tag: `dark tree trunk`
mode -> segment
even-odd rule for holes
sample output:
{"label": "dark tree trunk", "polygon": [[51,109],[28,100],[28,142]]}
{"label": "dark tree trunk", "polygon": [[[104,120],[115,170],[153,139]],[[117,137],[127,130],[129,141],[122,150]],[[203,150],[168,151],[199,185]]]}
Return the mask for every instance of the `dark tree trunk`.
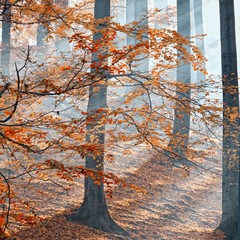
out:
{"label": "dark tree trunk", "polygon": [[[177,82],[182,83],[184,89],[177,86],[176,89],[176,97],[177,101],[175,105],[174,115],[174,119],[172,135],[169,145],[172,149],[172,152],[177,155],[180,159],[186,159],[186,154],[188,147],[189,136],[190,122],[190,98],[191,94],[190,90],[191,76],[191,68],[190,64],[183,63],[177,67]],[[190,36],[190,0],[177,0],[177,31],[185,37]],[[190,47],[186,45],[185,48],[190,52]]]}
{"label": "dark tree trunk", "polygon": [[1,59],[2,71],[3,75],[9,77],[10,75],[10,45],[11,39],[10,41],[11,33],[11,5],[7,3],[7,7],[3,14],[2,31],[2,46]]}
{"label": "dark tree trunk", "polygon": [[234,4],[234,0],[220,0],[220,20],[221,38],[222,74],[223,96],[223,154],[222,195],[222,220],[219,229],[225,232],[225,234],[229,240],[240,240],[240,227],[238,230],[239,220],[239,176],[240,150],[239,111],[239,91],[238,87],[237,64],[236,46],[235,27]]}
{"label": "dark tree trunk", "polygon": [[[104,186],[100,177],[98,185],[90,176],[85,178],[85,192],[83,204],[77,211],[70,216],[70,221],[81,223],[94,228],[109,232],[125,235],[127,235],[127,232],[116,224],[111,217],[108,210],[104,192]],[[100,145],[99,149],[102,153],[95,158],[91,156],[87,155],[85,159],[85,165],[87,169],[91,169],[95,171],[104,171],[104,154],[105,132],[104,134],[105,126],[101,126],[101,114],[97,114],[96,112],[99,108],[103,109],[107,109],[107,84],[95,86],[90,86],[89,94],[88,111],[89,117],[94,115],[91,122],[87,122],[87,127],[88,133],[85,139],[89,142],[93,135]],[[94,13],[95,19],[99,19],[110,16],[110,0],[95,0]],[[91,61],[101,63],[97,56],[100,54],[106,54],[106,49],[100,49],[95,53],[94,53]],[[108,72],[102,70],[98,77],[107,79]],[[93,41],[100,39],[102,35],[99,33],[94,33]],[[96,77],[96,70],[92,68],[92,72]],[[97,174],[95,177],[98,178]]]}
{"label": "dark tree trunk", "polygon": [[[202,0],[194,0],[194,11],[195,29],[196,35],[200,35],[204,34],[203,20],[202,3],[203,5]],[[197,83],[200,85],[204,85],[206,82],[206,75],[199,71],[197,71]],[[201,39],[197,38],[196,39],[196,45],[201,51],[203,55],[205,55],[204,52],[205,51],[204,44],[204,38]],[[203,67],[205,68],[205,63],[203,63]],[[203,89],[202,90],[203,92]]]}

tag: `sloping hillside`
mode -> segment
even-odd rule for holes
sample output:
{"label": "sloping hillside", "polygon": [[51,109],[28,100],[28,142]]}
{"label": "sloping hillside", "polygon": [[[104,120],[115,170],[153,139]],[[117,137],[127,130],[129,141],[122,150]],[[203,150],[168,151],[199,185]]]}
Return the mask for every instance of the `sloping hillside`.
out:
{"label": "sloping hillside", "polygon": [[[71,223],[66,221],[66,217],[79,206],[82,200],[83,192],[83,185],[82,180],[74,185],[68,196],[60,189],[55,186],[48,185],[44,186],[49,189],[50,194],[47,199],[45,195],[42,202],[40,197],[35,201],[47,219],[38,224],[28,227],[23,227],[12,224],[16,231],[10,239],[25,240],[29,239],[36,240],[52,240],[59,239],[63,240],[92,239],[157,239],[172,240],[207,239],[211,240],[216,239],[224,239],[218,234],[213,232],[218,225],[221,218],[221,190],[220,173],[218,168],[220,163],[216,158],[206,161],[199,160],[198,164],[210,168],[210,171],[195,166],[191,166],[189,171],[178,166],[176,167],[165,157],[155,153],[151,153],[144,150],[135,152],[134,157],[135,161],[130,161],[133,156],[128,156],[122,157],[122,161],[119,160],[114,164],[107,167],[114,172],[119,172],[128,182],[133,183],[145,188],[146,193],[139,193],[133,190],[127,189],[115,188],[113,199],[108,199],[110,213],[116,221],[129,232],[130,236],[124,237],[106,233],[89,228],[85,226]],[[210,172],[214,170],[217,174]],[[150,159],[145,159],[147,155]]]}

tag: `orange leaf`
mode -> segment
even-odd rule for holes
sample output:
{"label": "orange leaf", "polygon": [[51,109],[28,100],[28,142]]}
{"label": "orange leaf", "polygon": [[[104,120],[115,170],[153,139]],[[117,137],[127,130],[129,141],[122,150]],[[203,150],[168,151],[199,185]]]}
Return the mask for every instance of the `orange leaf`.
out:
{"label": "orange leaf", "polygon": [[69,70],[71,70],[71,66],[62,66],[61,65],[60,70],[64,71]]}

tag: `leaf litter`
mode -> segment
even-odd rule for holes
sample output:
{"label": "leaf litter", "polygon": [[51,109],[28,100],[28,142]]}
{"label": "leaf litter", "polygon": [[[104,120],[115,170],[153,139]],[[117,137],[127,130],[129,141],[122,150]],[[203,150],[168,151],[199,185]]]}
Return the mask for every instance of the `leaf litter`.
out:
{"label": "leaf litter", "polygon": [[[203,169],[191,166],[189,175],[184,174],[184,168],[174,166],[165,156],[142,147],[136,151],[132,150],[134,155],[119,156],[120,159],[116,159],[115,164],[107,164],[106,169],[125,178],[127,182],[143,187],[147,193],[138,192],[132,189],[124,188],[117,186],[114,188],[113,199],[107,199],[110,213],[115,221],[129,232],[130,236],[126,237],[104,232],[79,224],[69,222],[66,217],[79,207],[83,199],[83,179],[72,183],[72,187],[69,191],[69,196],[59,187],[50,183],[41,184],[39,187],[44,191],[48,188],[49,195],[43,195],[36,193],[31,193],[28,197],[34,199],[38,213],[45,219],[34,225],[28,226],[13,222],[10,223],[10,235],[9,240],[56,240],[105,239],[138,239],[187,240],[191,239],[208,240],[217,240],[224,239],[223,234],[215,230],[220,222],[221,216],[221,177]],[[214,161],[200,160],[201,164],[205,164],[219,171],[220,161]],[[147,155],[150,159],[145,159]]]}

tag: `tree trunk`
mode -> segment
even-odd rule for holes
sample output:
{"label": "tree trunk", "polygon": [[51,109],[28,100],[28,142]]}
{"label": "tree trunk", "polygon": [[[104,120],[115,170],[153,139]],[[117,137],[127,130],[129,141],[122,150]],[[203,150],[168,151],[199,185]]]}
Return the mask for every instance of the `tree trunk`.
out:
{"label": "tree trunk", "polygon": [[[115,4],[117,5],[111,7],[117,9],[116,16],[116,22],[120,23],[121,25],[125,25],[127,23],[126,14],[126,0],[118,0]],[[117,48],[124,48],[122,47],[126,46],[126,37],[125,33],[120,33],[119,31],[118,35],[118,39],[121,41],[117,41],[116,44]],[[131,22],[130,20],[129,22]],[[115,14],[115,11],[114,12]]]}
{"label": "tree trunk", "polygon": [[39,23],[37,29],[37,46],[43,46],[44,44],[44,39],[46,38],[47,34],[47,30],[42,23]]}
{"label": "tree trunk", "polygon": [[[146,0],[137,0],[139,1],[134,0],[131,0],[127,1],[126,9],[126,13],[127,23],[129,23],[133,21],[140,21],[139,25],[140,29],[142,27],[148,26],[148,19],[146,16],[148,12],[148,1]],[[146,54],[141,54],[134,60],[137,60],[133,63],[138,65],[138,66],[133,68],[135,69],[133,70],[143,73],[147,73],[149,68],[149,61]],[[127,45],[134,45],[138,42],[135,38],[128,36],[127,37]],[[147,38],[147,34],[143,33],[143,39]],[[142,59],[139,62],[138,59]],[[132,89],[129,90],[132,91]]]}
{"label": "tree trunk", "polygon": [[[116,224],[111,217],[108,210],[104,192],[104,185],[101,178],[96,173],[95,177],[99,180],[98,185],[94,179],[89,176],[85,178],[85,192],[83,204],[77,211],[70,216],[70,221],[81,223],[94,228],[109,232],[125,235],[127,235],[127,232]],[[88,113],[88,117],[94,116],[90,122],[87,122],[87,127],[88,133],[86,137],[87,142],[91,142],[92,136],[97,140],[97,144],[99,144],[100,155],[94,158],[94,157],[87,155],[85,159],[85,165],[87,169],[91,169],[98,172],[104,170],[104,154],[105,132],[104,134],[105,127],[100,123],[102,114],[98,114],[95,112],[99,109],[107,109],[107,85],[105,84],[95,86],[91,86],[89,92]],[[99,19],[110,16],[110,0],[95,0],[95,6],[94,11],[95,19]],[[97,53],[93,53],[92,62],[101,63],[97,56],[100,54],[107,54],[105,49],[99,49]],[[107,79],[108,72],[98,69],[97,70],[101,72],[98,77]],[[103,36],[99,33],[95,33],[93,39],[94,42]],[[96,69],[91,69],[92,73],[96,78]],[[108,62],[106,58],[105,63]]]}
{"label": "tree trunk", "polygon": [[236,226],[240,225],[239,189],[239,172],[240,154],[239,113],[239,91],[238,87],[237,62],[235,28],[234,4],[234,0],[220,0],[220,14],[221,36],[222,75],[223,95],[223,155],[222,194],[222,220],[219,227],[226,235],[229,240],[240,240],[240,229]]}
{"label": "tree trunk", "polygon": [[8,2],[7,4],[7,8],[4,13],[3,15],[2,30],[2,46],[1,59],[2,71],[3,75],[9,77],[10,75],[10,49],[11,25],[11,6]]}
{"label": "tree trunk", "polygon": [[[135,1],[137,0],[127,0],[126,3],[126,22],[129,23],[130,23],[135,20],[134,17],[135,5]],[[133,38],[127,35],[127,45],[134,45],[135,43],[135,38]]]}
{"label": "tree trunk", "polygon": [[[195,31],[196,35],[199,35],[204,34],[203,20],[203,16],[202,7],[203,3],[202,0],[194,0],[194,13],[195,27]],[[205,94],[206,75],[203,73],[199,71],[197,71],[197,83],[199,87],[197,96],[201,101],[201,99],[204,100]],[[204,36],[202,39],[196,38],[196,45],[201,51],[204,57],[205,55],[204,40]],[[205,68],[205,62],[203,62],[203,68]]]}
{"label": "tree trunk", "polygon": [[[135,21],[140,21],[140,22],[139,26],[145,28],[143,27],[148,27],[148,19],[146,15],[147,15],[148,11],[148,1],[146,0],[138,0],[134,7],[134,15]],[[141,73],[147,73],[149,69],[149,60],[147,54],[140,54],[137,58],[142,60],[136,62],[138,65],[135,70]],[[145,40],[149,37],[148,36],[145,32],[142,37],[143,40]],[[139,42],[135,40],[136,43]]]}
{"label": "tree trunk", "polygon": [[[143,29],[148,27],[148,20],[147,16],[148,10],[148,1],[146,0],[131,0],[127,2],[127,21],[128,23],[132,21],[140,21],[138,25],[135,25],[136,31]],[[139,77],[136,75],[143,74],[147,74],[149,69],[149,62],[148,55],[147,53],[143,53],[137,55],[132,62],[132,66],[131,69],[135,75],[135,78],[141,81],[144,81]],[[145,93],[141,95],[143,96],[133,99],[128,107],[134,108],[139,107],[141,107],[143,102],[148,102],[149,100]],[[138,44],[142,39],[142,41],[146,41],[148,37],[147,33],[143,33],[142,36],[141,40],[139,40],[132,38],[128,36],[127,39],[127,44],[130,45],[130,44],[134,45]],[[131,86],[131,85],[125,87],[125,97],[133,92],[138,90],[136,86]],[[138,113],[136,113],[134,118],[136,122],[138,122],[142,121],[142,119]],[[136,130],[135,127],[128,127],[128,133],[132,133]]]}
{"label": "tree trunk", "polygon": [[[172,152],[178,156],[180,160],[182,159],[186,159],[186,154],[188,147],[189,136],[190,122],[190,98],[191,94],[190,90],[191,76],[191,68],[190,64],[183,63],[177,67],[177,82],[182,84],[185,88],[179,87],[177,84],[176,91],[176,97],[177,101],[175,105],[174,114],[174,119],[172,135],[169,145],[172,149]],[[190,36],[190,0],[177,0],[177,31],[185,37]],[[186,45],[185,47],[190,53],[190,47]]]}
{"label": "tree trunk", "polygon": [[[42,22],[39,22],[37,29],[37,46],[43,46],[44,44],[44,39],[46,38],[48,31],[47,29]],[[52,0],[41,0],[41,4],[44,6],[48,5],[52,5]],[[40,21],[45,17],[43,16],[41,16]]]}
{"label": "tree trunk", "polygon": [[166,18],[165,16],[162,22],[162,16],[161,19],[156,20],[155,25],[154,23],[156,29],[164,28],[168,28],[169,26],[168,21],[167,23],[168,14],[167,16],[168,11],[168,4],[169,6],[168,0],[164,0],[160,1],[155,1],[154,6],[154,8],[157,8],[161,10],[161,14],[165,14],[166,16]]}
{"label": "tree trunk", "polygon": [[[57,36],[56,39],[56,50],[57,56],[61,57],[63,57],[59,60],[63,62],[67,60],[65,58],[69,55],[70,51],[70,46],[68,38],[64,37],[61,37]],[[59,5],[64,9],[66,9],[68,6],[68,0],[55,0],[55,3]],[[59,21],[61,22],[62,20],[60,19]]]}

